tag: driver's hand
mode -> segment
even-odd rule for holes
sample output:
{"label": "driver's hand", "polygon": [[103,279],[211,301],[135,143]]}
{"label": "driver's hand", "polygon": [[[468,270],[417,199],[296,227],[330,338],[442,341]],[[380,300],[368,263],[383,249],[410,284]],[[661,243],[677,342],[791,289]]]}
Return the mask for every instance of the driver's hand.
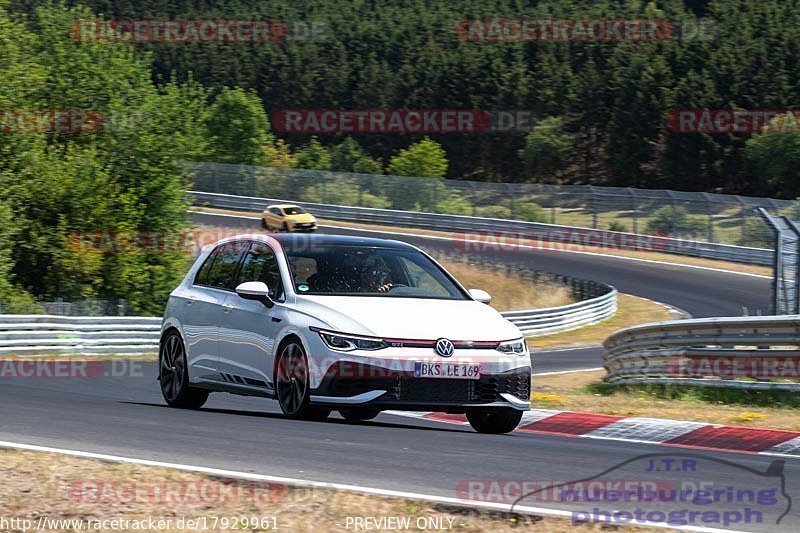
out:
{"label": "driver's hand", "polygon": [[379,292],[383,293],[388,292],[392,289],[393,285],[392,283],[388,283],[381,286],[377,289],[377,292]]}

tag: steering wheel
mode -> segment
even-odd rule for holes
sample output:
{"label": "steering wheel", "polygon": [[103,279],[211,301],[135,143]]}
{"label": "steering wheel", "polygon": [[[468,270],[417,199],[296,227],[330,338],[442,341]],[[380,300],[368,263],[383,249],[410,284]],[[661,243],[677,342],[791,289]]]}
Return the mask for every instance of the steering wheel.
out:
{"label": "steering wheel", "polygon": [[[390,292],[396,288],[403,287],[407,287],[408,285],[403,284],[399,283],[395,284],[391,283],[389,283],[379,287],[377,292],[386,292],[386,293]],[[384,289],[385,287],[385,290],[381,290]]]}

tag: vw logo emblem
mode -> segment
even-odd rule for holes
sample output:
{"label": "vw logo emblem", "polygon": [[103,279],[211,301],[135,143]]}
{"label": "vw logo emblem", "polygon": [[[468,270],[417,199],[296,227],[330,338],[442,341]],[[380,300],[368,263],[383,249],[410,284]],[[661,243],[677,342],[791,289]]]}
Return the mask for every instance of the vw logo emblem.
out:
{"label": "vw logo emblem", "polygon": [[449,340],[445,338],[441,338],[436,341],[435,348],[436,353],[444,357],[449,357],[453,355],[455,349],[453,343]]}

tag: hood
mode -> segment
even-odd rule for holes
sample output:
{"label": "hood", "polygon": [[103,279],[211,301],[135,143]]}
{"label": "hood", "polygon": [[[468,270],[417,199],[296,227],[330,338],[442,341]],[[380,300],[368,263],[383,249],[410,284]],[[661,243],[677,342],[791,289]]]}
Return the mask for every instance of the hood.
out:
{"label": "hood", "polygon": [[293,215],[287,215],[287,218],[293,221],[293,222],[302,223],[314,222],[316,220],[314,216],[308,213]]}
{"label": "hood", "polygon": [[444,337],[452,340],[497,341],[514,339],[522,336],[518,329],[488,305],[472,300],[442,300],[384,297],[318,296],[301,296],[297,295],[298,308],[326,322],[328,327],[339,332],[389,338],[433,340]]}

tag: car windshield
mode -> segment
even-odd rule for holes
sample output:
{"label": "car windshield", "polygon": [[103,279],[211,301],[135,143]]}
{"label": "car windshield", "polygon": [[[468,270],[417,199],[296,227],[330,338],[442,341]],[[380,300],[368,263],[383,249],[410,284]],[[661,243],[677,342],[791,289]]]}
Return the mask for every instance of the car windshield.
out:
{"label": "car windshield", "polygon": [[284,210],[285,214],[291,216],[291,215],[295,215],[306,214],[306,212],[303,208],[296,206],[292,207],[285,207]]}
{"label": "car windshield", "polygon": [[297,294],[371,296],[465,300],[469,298],[436,263],[418,251],[368,246],[338,245],[317,245],[301,250],[285,250]]}

